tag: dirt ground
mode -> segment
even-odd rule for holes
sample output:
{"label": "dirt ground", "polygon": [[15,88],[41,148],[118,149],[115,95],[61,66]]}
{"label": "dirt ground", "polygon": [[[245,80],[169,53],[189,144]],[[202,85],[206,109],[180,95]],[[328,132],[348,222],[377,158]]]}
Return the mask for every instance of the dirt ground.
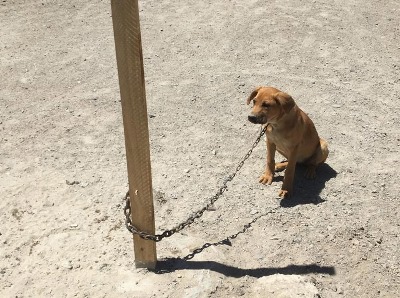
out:
{"label": "dirt ground", "polygon": [[260,143],[216,206],[184,231],[157,243],[158,272],[135,268],[131,235],[124,227],[123,196],[128,188],[123,131],[110,1],[2,0],[0,4],[0,101],[0,297],[400,297],[400,225],[399,204],[400,2],[396,0],[290,0],[140,1],[140,9],[148,107],[156,222],[157,233],[174,227],[206,204],[227,176],[232,173],[257,136],[260,128],[246,121],[250,109],[244,101],[255,86],[262,85],[274,86],[292,95],[300,107],[311,116],[320,135],[329,141],[330,155],[326,164],[319,168],[316,181],[303,179],[304,168],[297,168],[293,199],[281,201],[277,196],[282,182],[282,173],[270,187],[257,183],[265,163],[265,143]]}

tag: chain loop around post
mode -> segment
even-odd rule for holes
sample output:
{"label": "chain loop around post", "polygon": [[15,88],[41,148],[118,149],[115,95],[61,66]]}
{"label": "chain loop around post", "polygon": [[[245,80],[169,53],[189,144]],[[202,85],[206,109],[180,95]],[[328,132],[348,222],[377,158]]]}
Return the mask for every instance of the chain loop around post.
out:
{"label": "chain loop around post", "polygon": [[227,184],[232,181],[243,166],[246,160],[248,159],[266,131],[267,125],[261,129],[261,130],[259,135],[255,141],[250,149],[242,159],[236,168],[234,173],[226,177],[223,182],[221,186],[218,190],[215,195],[210,198],[210,202],[203,208],[195,212],[185,221],[170,230],[167,230],[160,234],[155,235],[142,231],[141,231],[134,226],[131,219],[131,208],[129,190],[125,196],[125,206],[124,210],[125,218],[125,224],[127,229],[133,234],[135,234],[146,240],[149,240],[157,242],[161,241],[163,238],[172,236],[174,234],[182,230],[186,227],[192,224],[195,220],[199,218],[203,215],[205,211],[210,210],[214,204],[219,198],[228,188]]}

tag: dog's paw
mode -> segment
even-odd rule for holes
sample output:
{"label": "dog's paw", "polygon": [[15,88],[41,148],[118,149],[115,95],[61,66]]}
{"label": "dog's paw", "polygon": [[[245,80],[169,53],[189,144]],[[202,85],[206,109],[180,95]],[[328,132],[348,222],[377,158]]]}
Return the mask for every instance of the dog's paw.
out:
{"label": "dog's paw", "polygon": [[259,181],[260,183],[269,185],[272,184],[273,176],[273,174],[264,173],[259,179]]}
{"label": "dog's paw", "polygon": [[282,188],[279,192],[278,196],[279,194],[279,198],[280,197],[283,199],[288,198],[292,195],[291,194],[288,190],[283,190]]}
{"label": "dog's paw", "polygon": [[275,172],[280,172],[285,170],[287,166],[288,162],[286,161],[284,162],[276,163],[275,166]]}

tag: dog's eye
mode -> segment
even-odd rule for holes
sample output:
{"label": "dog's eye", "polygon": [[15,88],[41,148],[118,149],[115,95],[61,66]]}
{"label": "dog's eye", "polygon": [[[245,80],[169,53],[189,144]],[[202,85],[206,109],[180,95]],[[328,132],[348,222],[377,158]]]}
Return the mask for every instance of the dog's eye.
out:
{"label": "dog's eye", "polygon": [[253,105],[253,107],[256,103],[256,101],[255,100],[252,101]]}
{"label": "dog's eye", "polygon": [[270,106],[270,104],[266,103],[264,103],[263,102],[262,107],[267,108],[271,107]]}

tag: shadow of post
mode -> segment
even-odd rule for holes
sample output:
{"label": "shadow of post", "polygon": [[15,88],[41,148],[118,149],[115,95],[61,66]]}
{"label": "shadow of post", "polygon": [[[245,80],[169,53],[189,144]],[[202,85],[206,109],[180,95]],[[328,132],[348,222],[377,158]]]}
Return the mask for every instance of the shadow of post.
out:
{"label": "shadow of post", "polygon": [[156,273],[168,273],[180,270],[210,270],[219,273],[228,277],[240,278],[242,277],[249,276],[258,278],[275,274],[294,275],[318,274],[335,275],[335,268],[331,266],[321,266],[316,264],[300,265],[289,265],[285,267],[271,267],[248,269],[239,268],[212,261],[189,261],[179,258],[174,259],[168,259],[160,261],[157,264]]}

